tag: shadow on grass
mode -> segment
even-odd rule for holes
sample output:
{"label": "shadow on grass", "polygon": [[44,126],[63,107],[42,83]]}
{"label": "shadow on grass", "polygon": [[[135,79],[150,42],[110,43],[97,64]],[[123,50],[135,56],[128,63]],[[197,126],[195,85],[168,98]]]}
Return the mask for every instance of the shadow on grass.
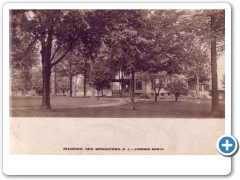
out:
{"label": "shadow on grass", "polygon": [[160,101],[156,102],[150,101],[140,101],[136,103],[136,110],[132,110],[132,104],[130,103],[122,105],[106,107],[102,107],[88,108],[85,107],[81,108],[60,108],[62,109],[55,108],[50,111],[45,111],[40,109],[26,110],[14,110],[10,111],[11,116],[16,117],[78,117],[101,118],[225,118],[225,102],[221,100],[219,104],[220,106],[220,113],[217,115],[213,115],[210,113],[211,109],[211,101],[203,101],[199,104],[196,103],[196,101],[177,101],[179,102],[171,101]]}

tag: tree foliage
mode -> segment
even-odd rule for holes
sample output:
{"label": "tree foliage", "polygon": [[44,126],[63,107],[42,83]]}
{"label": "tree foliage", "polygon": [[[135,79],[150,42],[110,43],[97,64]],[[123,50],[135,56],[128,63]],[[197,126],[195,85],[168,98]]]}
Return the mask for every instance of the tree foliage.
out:
{"label": "tree foliage", "polygon": [[[25,95],[25,93],[33,88],[33,85],[31,79],[34,75],[34,71],[33,69],[39,62],[39,53],[37,48],[35,47],[29,47],[29,43],[31,42],[28,37],[29,36],[22,35],[18,35],[15,31],[13,27],[12,27],[10,31],[11,48],[10,49],[10,64],[11,82],[11,86],[13,91],[22,91],[22,94]],[[16,17],[11,19],[12,25],[17,19]]]}
{"label": "tree foliage", "polygon": [[186,62],[183,68],[183,74],[185,74],[189,83],[192,84],[196,84],[197,78],[197,76],[199,76],[199,80],[201,83],[209,81],[211,76],[210,58],[208,52],[206,52],[202,47],[201,49],[201,45],[194,45],[194,47],[189,55],[185,60]]}
{"label": "tree foliage", "polygon": [[[190,82],[196,81],[197,78],[202,82],[209,79],[209,63],[211,58],[211,72],[213,82],[216,82],[216,56],[215,50],[224,51],[225,15],[224,10],[12,10],[10,15],[11,31],[10,30],[12,46],[11,53],[11,64],[22,73],[30,77],[30,72],[38,58],[36,54],[40,54],[42,66],[43,94],[42,104],[43,108],[50,108],[50,80],[52,68],[57,65],[56,71],[63,76],[68,76],[70,77],[79,73],[84,73],[85,78],[90,73],[89,81],[97,90],[106,88],[118,72],[131,77],[131,98],[134,110],[134,85],[135,73],[141,73],[146,72],[155,89],[155,95],[157,96],[165,79],[172,74],[185,74]],[[214,83],[213,89],[216,91],[216,83]],[[161,82],[158,86],[155,82]],[[90,65],[89,69],[86,68]]]}
{"label": "tree foliage", "polygon": [[166,89],[167,91],[175,95],[175,101],[177,101],[179,96],[182,95],[187,95],[188,93],[188,88],[186,80],[183,77],[176,75],[172,76],[168,81],[168,83]]}
{"label": "tree foliage", "polygon": [[110,89],[112,80],[115,78],[115,72],[113,71],[101,62],[98,61],[94,63],[90,72],[90,81],[93,85],[93,87],[97,90],[98,94],[98,98],[99,96],[99,91],[106,89]]}
{"label": "tree foliage", "polygon": [[[12,19],[16,19],[14,22],[14,30],[13,32],[19,36],[25,36],[29,37],[30,41],[29,47],[34,47],[39,46],[40,50],[42,66],[43,84],[43,88],[42,107],[47,109],[51,109],[50,102],[50,85],[51,69],[63,59],[69,52],[73,50],[80,37],[81,34],[87,29],[87,25],[83,18],[83,12],[79,10],[26,10],[18,11],[13,10],[11,14],[12,14]],[[16,18],[14,18],[16,14]]]}

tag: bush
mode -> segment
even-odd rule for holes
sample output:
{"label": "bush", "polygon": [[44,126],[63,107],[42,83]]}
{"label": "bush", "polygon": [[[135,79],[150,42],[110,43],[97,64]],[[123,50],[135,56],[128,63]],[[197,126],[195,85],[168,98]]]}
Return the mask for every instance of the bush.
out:
{"label": "bush", "polygon": [[141,99],[151,99],[149,95],[147,94],[142,94],[138,97]]}

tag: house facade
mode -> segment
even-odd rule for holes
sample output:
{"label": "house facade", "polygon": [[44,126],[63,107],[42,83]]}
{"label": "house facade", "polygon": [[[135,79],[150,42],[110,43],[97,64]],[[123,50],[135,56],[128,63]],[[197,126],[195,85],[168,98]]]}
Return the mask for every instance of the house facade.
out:
{"label": "house facade", "polygon": [[[100,95],[107,96],[126,96],[124,97],[130,96],[131,87],[130,78],[120,79],[117,76],[116,81],[115,80],[112,84],[111,89],[100,92]],[[154,87],[152,83],[153,82],[147,82],[143,80],[139,77],[137,73],[136,72],[134,87],[135,97],[142,95],[142,94],[147,95],[151,98],[154,98]],[[73,96],[83,96],[83,79],[82,75],[78,75],[73,77]],[[201,83],[199,84],[199,88],[200,98],[211,98],[211,81],[206,81],[208,82]],[[163,82],[162,87],[159,92],[159,99],[172,96],[166,89],[168,82],[167,80]],[[189,90],[189,97],[197,97],[196,87],[197,87],[196,83],[194,84],[190,84],[189,82],[188,86]],[[97,91],[90,88],[88,88],[87,91],[87,96],[92,96],[92,94],[97,95]],[[223,99],[222,94],[223,89],[219,88],[221,92],[219,93],[220,99]],[[66,90],[65,94],[69,97],[69,90]],[[62,95],[62,92],[58,92],[57,95]],[[52,82],[52,89],[54,89],[54,86]],[[53,90],[52,93],[54,92]]]}
{"label": "house facade", "polygon": [[[140,79],[136,73],[135,79],[134,90],[136,96],[138,96],[142,94],[146,94],[150,97],[153,98],[155,93],[153,83],[151,82],[147,82]],[[199,85],[199,90],[200,98],[211,98],[210,93],[210,83],[208,80],[207,82],[201,83]],[[130,94],[130,79],[127,80],[129,81],[124,81],[126,82],[121,85],[119,83],[119,88],[122,93],[123,96],[129,96]],[[166,79],[162,84],[162,86],[159,92],[159,98],[168,97],[173,95],[166,90],[166,89],[168,82]],[[188,84],[189,92],[189,96],[192,97],[196,97],[197,95],[197,90],[196,92],[197,87],[196,83],[194,84]],[[158,79],[155,80],[158,81]],[[158,82],[155,83],[158,84]]]}

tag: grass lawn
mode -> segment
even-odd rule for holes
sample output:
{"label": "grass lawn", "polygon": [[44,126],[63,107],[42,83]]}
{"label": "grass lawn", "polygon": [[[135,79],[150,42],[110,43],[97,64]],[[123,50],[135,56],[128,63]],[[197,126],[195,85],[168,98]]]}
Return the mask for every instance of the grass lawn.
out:
{"label": "grass lawn", "polygon": [[[160,101],[156,102],[150,101],[142,101],[137,103],[136,110],[132,110],[131,104],[120,105],[116,106],[91,108],[84,107],[80,108],[54,108],[51,110],[43,110],[39,109],[25,110],[10,110],[10,116],[17,117],[88,117],[111,118],[130,118],[128,117],[137,118],[213,118],[210,114],[211,108],[211,100],[201,100],[201,104],[197,104],[195,100],[189,100],[181,101],[176,102],[172,101]],[[225,118],[225,101],[219,99],[220,109],[220,113],[218,118]],[[89,103],[87,99],[79,98],[81,103]],[[18,101],[12,103],[12,107],[17,106]],[[94,100],[94,103],[103,103],[105,102],[98,101]],[[32,104],[30,99],[27,105]],[[52,103],[54,107],[54,99]],[[108,101],[103,99],[102,99],[102,101]]]}
{"label": "grass lawn", "polygon": [[[108,103],[117,102],[117,100],[112,99],[114,98],[109,98],[103,97],[98,100],[89,98],[77,97],[70,97],[62,96],[59,96],[55,97],[51,97],[51,106],[56,108],[61,107],[66,107],[66,108],[70,106],[74,107],[79,106],[89,105],[104,104]],[[29,96],[25,97],[10,97],[10,107],[13,108],[36,108],[40,108],[41,106],[42,101],[42,97],[38,96]]]}

